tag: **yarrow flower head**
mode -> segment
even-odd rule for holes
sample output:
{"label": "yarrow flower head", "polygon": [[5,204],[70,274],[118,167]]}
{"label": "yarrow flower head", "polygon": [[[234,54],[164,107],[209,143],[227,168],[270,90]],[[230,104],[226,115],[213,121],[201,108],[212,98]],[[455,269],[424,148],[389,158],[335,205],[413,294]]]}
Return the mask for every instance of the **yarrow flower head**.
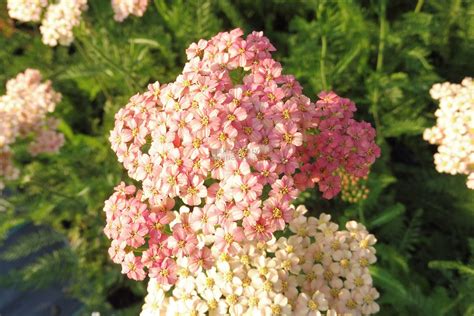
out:
{"label": "yarrow flower head", "polygon": [[272,238],[268,241],[243,240],[239,252],[232,255],[221,253],[212,253],[213,262],[208,269],[192,269],[188,258],[182,258],[173,266],[166,264],[168,276],[175,275],[176,281],[173,287],[162,280],[162,274],[151,278],[148,285],[148,292],[142,310],[141,316],[169,314],[202,315],[365,315],[377,313],[380,308],[375,301],[380,295],[373,286],[368,267],[376,261],[374,245],[376,241],[375,237],[367,232],[364,226],[353,221],[346,223],[346,230],[339,230],[338,225],[330,221],[330,216],[324,213],[318,218],[305,216],[307,211],[304,206],[300,206],[292,212],[295,216],[290,222],[289,237]]}
{"label": "yarrow flower head", "polygon": [[[141,182],[141,188],[129,187],[122,183],[106,203],[105,209],[107,220],[105,232],[112,241],[113,260],[123,265],[134,261],[125,260],[125,254],[134,253],[145,265],[133,264],[141,273],[126,273],[132,278],[143,279],[147,273],[152,277],[162,276],[161,280],[172,284],[177,280],[170,272],[176,265],[168,260],[178,262],[185,259],[199,262],[198,270],[205,269],[210,263],[196,259],[211,253],[238,254],[245,240],[264,242],[271,239],[275,231],[284,229],[294,215],[290,203],[300,192],[317,184],[325,199],[334,197],[340,190],[339,170],[361,177],[365,175],[380,152],[374,141],[375,132],[369,123],[354,121],[355,104],[330,92],[321,93],[315,103],[302,94],[302,88],[292,75],[283,75],[281,65],[272,58],[271,53],[275,48],[261,32],[253,32],[244,39],[240,28],[192,44],[186,51],[188,61],[174,83],[166,84],[150,84],[147,92],[133,96],[128,104],[116,114],[115,126],[110,135],[112,147],[131,178]],[[145,249],[142,255],[136,250]]]}
{"label": "yarrow flower head", "polygon": [[134,15],[140,17],[144,14],[147,8],[148,4],[148,0],[112,0],[112,7],[115,13],[114,18],[116,21],[121,22],[125,20],[129,15]]}
{"label": "yarrow flower head", "polygon": [[13,166],[11,145],[15,142],[17,138],[32,135],[34,139],[29,148],[30,154],[35,155],[45,152],[57,152],[64,142],[64,136],[56,131],[57,120],[47,117],[48,114],[54,111],[56,104],[61,100],[61,95],[53,90],[51,81],[41,82],[42,78],[40,72],[34,69],[27,69],[25,72],[18,74],[16,78],[9,80],[6,85],[6,94],[0,97],[0,116],[1,120],[0,129],[0,188],[4,186],[3,180],[12,180],[18,177],[19,171]]}
{"label": "yarrow flower head", "polygon": [[437,171],[452,174],[465,174],[468,176],[467,183],[468,188],[474,189],[474,84],[471,78],[465,78],[461,84],[452,84],[448,82],[440,84],[435,84],[430,91],[432,98],[439,101],[439,108],[435,113],[437,119],[436,126],[425,130],[423,138],[432,144],[438,145],[438,153],[434,154],[434,159]]}
{"label": "yarrow flower head", "polygon": [[10,17],[23,22],[30,22],[28,21],[38,22],[40,21],[42,12],[44,8],[48,5],[48,0],[8,0],[7,5],[8,13]]}
{"label": "yarrow flower head", "polygon": [[[52,2],[47,0],[8,0],[7,5],[9,16],[12,18],[22,22],[41,22],[40,30],[43,43],[50,46],[55,46],[59,45],[68,46],[73,42],[74,38],[73,29],[81,23],[81,19],[82,13],[88,9],[88,4],[87,0],[60,0]],[[111,4],[114,12],[114,20],[121,22],[131,15],[142,17],[148,6],[148,0],[111,0]]]}
{"label": "yarrow flower head", "polygon": [[65,46],[69,46],[74,39],[73,28],[80,24],[82,12],[87,9],[87,0],[60,0],[58,3],[52,4],[48,7],[41,25],[40,29],[44,43],[50,46],[56,46],[59,44]]}

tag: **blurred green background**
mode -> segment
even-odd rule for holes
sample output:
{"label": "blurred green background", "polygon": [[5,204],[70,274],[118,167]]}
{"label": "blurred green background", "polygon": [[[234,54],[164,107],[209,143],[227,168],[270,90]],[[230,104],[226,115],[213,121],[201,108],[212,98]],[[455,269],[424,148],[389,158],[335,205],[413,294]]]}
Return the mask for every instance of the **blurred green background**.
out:
{"label": "blurred green background", "polygon": [[295,75],[304,88],[305,94],[313,99],[322,90],[331,90],[356,102],[359,118],[370,122],[376,127],[382,155],[373,167],[368,180],[369,195],[366,200],[351,205],[337,198],[323,201],[316,189],[304,192],[296,202],[306,204],[313,213],[328,212],[341,224],[351,219],[362,221],[378,239],[377,250],[378,262],[371,272],[380,294],[381,315],[474,315],[474,193],[465,187],[465,177],[437,173],[432,159],[437,148],[422,140],[422,130],[435,124],[434,113],[438,105],[429,97],[429,90],[434,83],[448,81],[458,83],[465,77],[474,75],[474,1],[462,0],[285,1],[245,0],[174,1],[152,0],[143,18],[130,17],[123,23],[114,22],[110,0],[93,0],[75,32],[75,40],[70,47],[51,48],[42,44],[37,25],[16,23],[8,18],[5,1],[0,2],[0,94],[4,94],[6,81],[28,67],[39,69],[64,96],[54,115],[61,118],[60,130],[66,135],[66,143],[59,155],[41,155],[33,160],[26,152],[24,144],[15,145],[16,159],[22,171],[21,179],[9,185],[9,196],[0,197],[0,237],[2,241],[12,227],[29,222],[50,226],[55,229],[42,238],[27,235],[16,243],[7,245],[0,258],[18,258],[55,242],[65,235],[70,246],[56,250],[43,260],[38,260],[12,274],[0,276],[0,285],[24,288],[46,287],[56,280],[68,280],[65,291],[85,304],[80,313],[99,311],[106,315],[136,315],[141,308],[147,284],[130,281],[120,274],[120,267],[112,263],[107,254],[108,242],[102,232],[105,222],[102,203],[112,192],[114,186],[126,177],[107,141],[115,112],[126,103],[129,97],[145,89],[148,83],[173,81],[185,64],[185,49],[200,38],[208,38],[220,31],[240,27],[246,32],[262,29],[277,49],[275,56],[282,64],[285,73]]}

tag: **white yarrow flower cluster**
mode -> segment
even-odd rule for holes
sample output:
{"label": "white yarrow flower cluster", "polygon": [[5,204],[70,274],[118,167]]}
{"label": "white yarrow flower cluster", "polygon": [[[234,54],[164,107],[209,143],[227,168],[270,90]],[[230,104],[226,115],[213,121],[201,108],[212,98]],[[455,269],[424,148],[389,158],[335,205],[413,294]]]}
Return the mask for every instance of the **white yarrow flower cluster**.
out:
{"label": "white yarrow flower cluster", "polygon": [[452,84],[448,82],[440,84],[435,84],[430,91],[432,98],[439,101],[439,108],[435,113],[437,120],[436,126],[425,130],[423,138],[431,143],[438,145],[438,153],[434,154],[434,159],[437,171],[442,173],[457,174],[464,174],[468,175],[467,185],[470,189],[474,189],[474,84],[471,78],[465,78],[461,84]]}
{"label": "white yarrow flower cluster", "polygon": [[144,14],[147,8],[148,4],[148,0],[112,0],[112,7],[115,14],[114,19],[119,22],[123,21],[130,15],[134,15],[140,17]]}
{"label": "white yarrow flower cluster", "polygon": [[34,155],[44,152],[57,152],[64,142],[64,136],[56,131],[57,121],[51,118],[47,118],[47,115],[55,110],[55,106],[61,100],[61,95],[53,90],[50,80],[42,83],[41,73],[37,70],[33,69],[28,69],[24,72],[19,74],[14,78],[9,80],[6,85],[6,94],[0,97],[0,189],[4,187],[3,180],[12,180],[18,178],[19,172],[14,166],[12,160],[12,151],[10,146],[15,142],[18,137],[25,137],[31,135],[35,137],[29,148],[31,154]]}
{"label": "white yarrow flower cluster", "polygon": [[213,267],[209,269],[192,269],[186,257],[178,262],[178,280],[174,286],[161,284],[155,279],[150,279],[148,286],[148,293],[140,316],[157,315],[327,315],[367,315],[379,312],[379,306],[375,301],[380,295],[373,286],[368,266],[376,261],[374,245],[376,241],[375,237],[367,232],[364,226],[353,221],[346,223],[346,230],[338,230],[338,225],[330,221],[330,215],[322,214],[317,218],[304,216],[308,209],[300,205],[295,211],[296,216],[290,223],[290,237],[274,238],[268,242],[245,241],[237,255],[232,256],[213,253],[216,260]]}
{"label": "white yarrow flower cluster", "polygon": [[61,45],[68,46],[71,44],[74,38],[73,32],[73,28],[80,24],[82,12],[88,9],[87,0],[61,0],[50,3],[46,0],[8,0],[7,6],[9,15],[12,18],[24,22],[41,22],[40,31],[42,35],[42,40],[46,45],[53,46]]}
{"label": "white yarrow flower cluster", "polygon": [[11,18],[24,22],[39,22],[41,18],[42,11],[48,4],[48,0],[8,0],[7,5],[8,13]]}
{"label": "white yarrow flower cluster", "polygon": [[59,44],[65,46],[70,45],[74,39],[73,28],[80,24],[82,12],[87,9],[87,0],[60,0],[58,3],[49,5],[44,18],[40,27],[43,42],[47,45],[52,46],[56,46]]}

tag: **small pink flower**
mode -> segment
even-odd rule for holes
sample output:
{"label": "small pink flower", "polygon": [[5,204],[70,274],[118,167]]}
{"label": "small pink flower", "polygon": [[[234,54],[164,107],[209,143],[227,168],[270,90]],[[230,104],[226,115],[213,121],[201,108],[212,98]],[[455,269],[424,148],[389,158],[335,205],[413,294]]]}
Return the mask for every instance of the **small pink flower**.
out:
{"label": "small pink flower", "polygon": [[195,235],[189,234],[183,229],[182,225],[177,224],[172,228],[173,232],[172,236],[168,240],[168,247],[172,250],[172,254],[180,257],[189,255],[193,251],[197,244],[197,239]]}
{"label": "small pink flower", "polygon": [[204,181],[197,176],[193,177],[188,179],[188,183],[184,187],[182,191],[183,201],[185,203],[192,206],[201,204],[201,199],[207,196],[207,190],[204,185]]}
{"label": "small pink flower", "polygon": [[127,275],[130,278],[139,281],[143,280],[146,276],[146,274],[143,268],[143,265],[141,261],[141,257],[136,257],[133,253],[129,252],[131,253],[126,254],[122,263],[122,273]]}
{"label": "small pink flower", "polygon": [[284,230],[286,223],[289,223],[293,216],[293,213],[287,201],[284,201],[279,198],[271,197],[264,202],[262,217],[266,219],[269,224],[273,226],[275,230]]}
{"label": "small pink flower", "polygon": [[213,205],[206,204],[203,208],[195,207],[192,212],[190,216],[190,220],[191,224],[190,225],[193,230],[196,231],[202,230],[205,235],[212,234],[215,230],[215,226],[218,222],[218,213],[216,207]]}
{"label": "small pink flower", "polygon": [[236,202],[245,201],[253,201],[257,199],[257,196],[260,196],[263,188],[262,184],[259,183],[257,177],[251,174],[248,174],[244,176],[234,176],[231,185],[230,183],[231,189],[231,194],[233,198]]}
{"label": "small pink flower", "polygon": [[245,236],[250,240],[265,241],[267,241],[271,239],[272,234],[274,231],[270,222],[266,219],[262,217],[261,217],[253,224],[246,224],[244,227],[245,232]]}
{"label": "small pink flower", "polygon": [[161,263],[154,266],[150,269],[149,276],[152,278],[156,278],[157,283],[167,285],[167,284],[171,285],[176,283],[178,277],[177,274],[177,266],[174,260],[169,258],[165,258]]}
{"label": "small pink flower", "polygon": [[202,270],[202,269],[207,270],[211,268],[213,266],[214,260],[210,249],[206,247],[201,248],[203,249],[197,249],[192,252],[190,257],[189,268],[191,272],[196,273]]}
{"label": "small pink flower", "polygon": [[217,229],[215,234],[216,238],[213,247],[218,253],[223,252],[228,253],[232,255],[237,253],[241,247],[239,243],[243,240],[244,236],[242,228],[238,227],[236,223],[232,222],[233,223],[226,223],[221,227]]}

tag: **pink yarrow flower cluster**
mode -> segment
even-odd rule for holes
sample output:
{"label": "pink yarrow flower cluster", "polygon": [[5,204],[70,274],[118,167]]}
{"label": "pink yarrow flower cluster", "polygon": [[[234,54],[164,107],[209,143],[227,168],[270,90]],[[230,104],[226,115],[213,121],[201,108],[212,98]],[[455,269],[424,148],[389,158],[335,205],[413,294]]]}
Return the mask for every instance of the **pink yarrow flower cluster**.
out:
{"label": "pink yarrow flower cluster", "polygon": [[[355,121],[352,116],[355,109],[354,103],[331,92],[319,94],[320,99],[314,103],[302,93],[302,88],[292,75],[283,75],[281,65],[270,57],[275,48],[262,33],[254,32],[244,39],[242,30],[237,29],[230,32],[220,33],[208,41],[202,40],[193,44],[186,50],[188,61],[175,82],[168,84],[152,83],[147,92],[133,96],[128,104],[116,114],[115,127],[110,136],[112,147],[131,178],[141,182],[141,189],[121,184],[106,203],[105,210],[107,217],[106,234],[112,241],[111,253],[114,261],[121,264],[129,277],[140,280],[148,274],[168,284],[176,282],[175,276],[168,273],[178,259],[187,258],[205,268],[213,263],[208,254],[218,252],[233,255],[240,251],[242,240],[265,241],[271,239],[275,231],[284,229],[293,216],[290,204],[300,192],[317,184],[324,197],[331,198],[340,191],[340,179],[336,172],[339,168],[357,176],[365,176],[380,151],[374,142],[375,131],[368,123]],[[171,227],[170,222],[177,217],[181,223]]]}
{"label": "pink yarrow flower cluster", "polygon": [[144,14],[147,8],[148,4],[148,0],[112,0],[112,7],[115,14],[114,19],[119,22],[123,21],[130,15],[134,15],[140,17]]}
{"label": "pink yarrow flower cluster", "polygon": [[195,269],[192,261],[187,258],[183,258],[177,261],[176,265],[166,265],[167,273],[178,279],[173,287],[163,282],[162,277],[151,278],[148,285],[148,292],[140,316],[163,315],[329,315],[367,315],[377,313],[380,308],[375,301],[379,296],[378,291],[374,288],[368,267],[376,261],[374,245],[376,241],[375,237],[367,232],[364,226],[353,221],[347,222],[345,230],[339,230],[338,225],[330,221],[330,216],[322,213],[318,218],[306,216],[307,208],[300,206],[292,213],[296,216],[289,222],[290,232],[288,237],[273,238],[268,241],[245,240],[241,244],[241,249],[234,255],[212,253],[214,264],[208,269]]}
{"label": "pink yarrow flower cluster", "polygon": [[461,84],[452,84],[448,82],[441,84],[435,84],[430,91],[432,98],[439,101],[439,108],[435,113],[437,119],[436,126],[425,130],[423,138],[432,144],[438,145],[438,152],[434,155],[434,159],[437,171],[452,174],[465,174],[468,176],[467,183],[467,188],[474,189],[474,83],[471,78],[465,78]]}
{"label": "pink yarrow flower cluster", "polygon": [[54,111],[56,104],[61,100],[61,95],[53,90],[51,81],[41,82],[42,78],[40,72],[34,69],[28,69],[24,72],[19,74],[14,78],[8,81],[6,85],[6,94],[0,97],[0,188],[4,186],[3,180],[12,180],[18,177],[19,171],[14,167],[12,159],[12,151],[11,147],[19,137],[33,136],[34,138],[29,148],[30,154],[35,155],[45,152],[57,152],[64,142],[64,136],[56,131],[57,120],[47,117],[48,114]]}

